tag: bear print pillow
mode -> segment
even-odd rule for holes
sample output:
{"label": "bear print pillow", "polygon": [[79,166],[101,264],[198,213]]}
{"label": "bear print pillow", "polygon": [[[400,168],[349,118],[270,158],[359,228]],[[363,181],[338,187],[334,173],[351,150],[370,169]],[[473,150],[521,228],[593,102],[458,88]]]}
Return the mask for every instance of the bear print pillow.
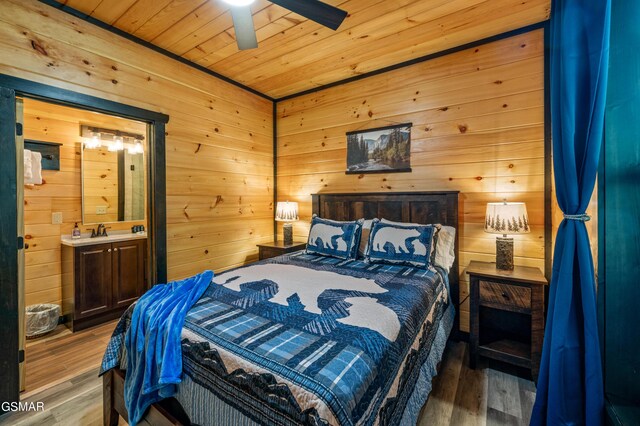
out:
{"label": "bear print pillow", "polygon": [[343,222],[324,219],[314,215],[312,219],[307,245],[306,252],[316,254],[344,259],[355,259],[359,245],[363,220]]}
{"label": "bear print pillow", "polygon": [[367,260],[372,263],[380,263],[403,264],[421,267],[428,267],[430,263],[430,254],[432,250],[433,239],[435,227],[431,225],[412,225],[408,226],[404,224],[401,226],[391,223],[387,223],[381,222],[375,219],[369,237],[369,241],[367,249]]}

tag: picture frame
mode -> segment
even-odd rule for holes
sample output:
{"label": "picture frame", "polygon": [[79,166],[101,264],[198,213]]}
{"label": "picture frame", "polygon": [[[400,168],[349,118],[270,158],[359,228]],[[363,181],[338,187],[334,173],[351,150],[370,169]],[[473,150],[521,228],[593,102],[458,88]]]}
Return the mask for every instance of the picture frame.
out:
{"label": "picture frame", "polygon": [[347,143],[346,174],[398,173],[411,172],[410,158],[411,146],[411,131],[412,123],[404,123],[394,125],[347,132]]}

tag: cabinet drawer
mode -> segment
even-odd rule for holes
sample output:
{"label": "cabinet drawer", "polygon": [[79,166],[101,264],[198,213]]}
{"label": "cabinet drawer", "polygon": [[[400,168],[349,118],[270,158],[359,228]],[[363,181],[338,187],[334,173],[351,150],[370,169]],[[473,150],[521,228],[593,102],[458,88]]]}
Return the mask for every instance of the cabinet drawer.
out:
{"label": "cabinet drawer", "polygon": [[262,260],[271,258],[284,254],[283,250],[276,249],[264,247],[260,247],[259,250],[259,259]]}
{"label": "cabinet drawer", "polygon": [[527,287],[523,287],[482,280],[479,283],[480,303],[483,304],[503,307],[509,310],[526,311],[530,311],[531,305],[531,289]]}

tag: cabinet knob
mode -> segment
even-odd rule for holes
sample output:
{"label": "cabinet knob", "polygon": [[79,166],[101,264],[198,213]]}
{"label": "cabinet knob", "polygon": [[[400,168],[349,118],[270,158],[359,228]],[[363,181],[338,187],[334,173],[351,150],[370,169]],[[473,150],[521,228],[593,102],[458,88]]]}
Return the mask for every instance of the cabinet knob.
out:
{"label": "cabinet knob", "polygon": [[507,293],[505,292],[503,292],[502,295],[503,298],[508,299],[509,299],[509,297]]}
{"label": "cabinet knob", "polygon": [[110,252],[113,250],[109,249],[106,251]]}
{"label": "cabinet knob", "polygon": [[114,248],[114,251],[118,251],[118,248]]}

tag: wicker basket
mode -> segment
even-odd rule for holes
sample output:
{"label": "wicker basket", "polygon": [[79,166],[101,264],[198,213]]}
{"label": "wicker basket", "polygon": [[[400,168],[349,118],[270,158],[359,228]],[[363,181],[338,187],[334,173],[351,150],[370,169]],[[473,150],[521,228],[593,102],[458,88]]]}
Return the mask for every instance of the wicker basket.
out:
{"label": "wicker basket", "polygon": [[55,304],[38,304],[34,305],[31,305],[26,308],[26,339],[34,339],[43,336],[52,331],[57,327],[60,315],[60,306]]}

